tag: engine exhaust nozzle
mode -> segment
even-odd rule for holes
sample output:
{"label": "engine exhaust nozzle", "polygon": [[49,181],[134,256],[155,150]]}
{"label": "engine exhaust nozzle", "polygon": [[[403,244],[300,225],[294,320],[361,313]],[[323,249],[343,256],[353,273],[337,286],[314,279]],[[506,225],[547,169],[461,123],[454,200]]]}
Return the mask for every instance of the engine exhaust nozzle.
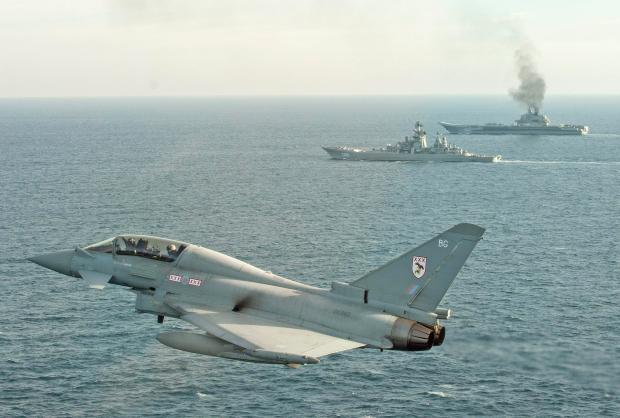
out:
{"label": "engine exhaust nozzle", "polygon": [[418,351],[429,350],[434,345],[435,339],[435,332],[434,328],[430,328],[415,321],[402,318],[398,318],[394,323],[391,335],[391,339],[395,349],[409,351]]}

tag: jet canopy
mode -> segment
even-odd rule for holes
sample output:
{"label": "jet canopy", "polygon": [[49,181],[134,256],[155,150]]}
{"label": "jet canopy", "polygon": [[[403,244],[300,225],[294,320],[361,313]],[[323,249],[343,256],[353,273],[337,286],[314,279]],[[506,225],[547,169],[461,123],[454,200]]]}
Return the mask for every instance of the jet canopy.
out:
{"label": "jet canopy", "polygon": [[187,244],[177,241],[156,237],[137,235],[123,235],[93,244],[84,249],[94,252],[112,253],[116,255],[129,256],[137,256],[167,262],[174,262],[187,246]]}

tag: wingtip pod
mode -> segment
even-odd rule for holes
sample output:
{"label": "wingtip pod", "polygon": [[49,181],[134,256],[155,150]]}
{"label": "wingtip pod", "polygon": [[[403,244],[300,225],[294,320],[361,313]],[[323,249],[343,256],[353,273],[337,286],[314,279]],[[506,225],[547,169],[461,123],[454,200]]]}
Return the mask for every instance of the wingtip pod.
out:
{"label": "wingtip pod", "polygon": [[456,225],[447,231],[448,232],[455,233],[468,236],[472,236],[478,238],[482,237],[486,229],[477,225],[468,223],[462,223],[457,225]]}

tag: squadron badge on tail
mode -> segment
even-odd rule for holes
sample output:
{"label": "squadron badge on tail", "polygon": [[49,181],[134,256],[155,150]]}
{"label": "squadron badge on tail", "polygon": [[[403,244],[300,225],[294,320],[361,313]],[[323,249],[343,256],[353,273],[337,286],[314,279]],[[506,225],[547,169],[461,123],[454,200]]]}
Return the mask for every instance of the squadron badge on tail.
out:
{"label": "squadron badge on tail", "polygon": [[423,277],[426,271],[426,267],[427,257],[417,256],[413,256],[412,261],[412,271],[414,276],[419,279]]}

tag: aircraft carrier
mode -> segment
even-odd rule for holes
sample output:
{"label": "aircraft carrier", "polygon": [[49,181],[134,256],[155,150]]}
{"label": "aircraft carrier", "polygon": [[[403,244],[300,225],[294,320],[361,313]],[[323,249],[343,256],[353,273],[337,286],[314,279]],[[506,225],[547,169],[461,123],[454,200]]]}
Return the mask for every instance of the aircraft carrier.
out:
{"label": "aircraft carrier", "polygon": [[511,125],[495,123],[490,123],[483,125],[468,125],[439,122],[445,129],[452,134],[500,135],[510,134],[515,135],[586,135],[589,129],[588,126],[580,125],[568,125],[564,124],[558,125],[551,125],[548,117],[540,113],[538,108],[534,106],[529,106],[528,111]]}
{"label": "aircraft carrier", "polygon": [[389,144],[382,148],[372,148],[348,147],[344,146],[332,147],[326,146],[322,148],[334,159],[341,160],[395,161],[425,161],[448,162],[496,162],[502,159],[500,155],[491,156],[475,154],[449,143],[445,137],[438,134],[433,146],[428,147],[426,134],[420,122],[416,122],[413,135],[394,145]]}

